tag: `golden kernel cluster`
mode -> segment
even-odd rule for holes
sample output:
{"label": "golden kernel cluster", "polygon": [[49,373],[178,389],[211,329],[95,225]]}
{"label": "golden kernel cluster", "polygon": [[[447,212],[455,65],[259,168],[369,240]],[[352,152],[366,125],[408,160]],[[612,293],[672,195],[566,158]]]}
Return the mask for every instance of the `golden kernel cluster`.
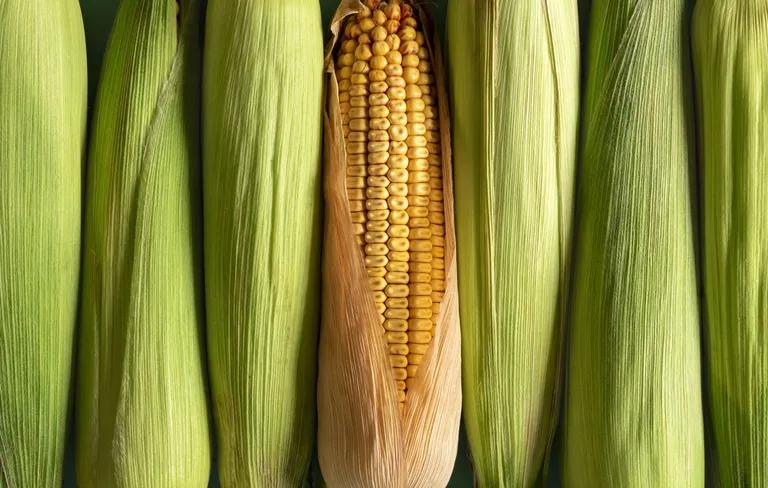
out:
{"label": "golden kernel cluster", "polygon": [[369,0],[365,9],[346,23],[336,61],[340,108],[347,156],[346,183],[355,237],[363,252],[367,271],[388,350],[401,408],[406,399],[406,393],[433,337],[439,306],[445,290],[444,257],[444,219],[442,167],[436,87],[425,36],[412,6],[404,0],[379,1]]}

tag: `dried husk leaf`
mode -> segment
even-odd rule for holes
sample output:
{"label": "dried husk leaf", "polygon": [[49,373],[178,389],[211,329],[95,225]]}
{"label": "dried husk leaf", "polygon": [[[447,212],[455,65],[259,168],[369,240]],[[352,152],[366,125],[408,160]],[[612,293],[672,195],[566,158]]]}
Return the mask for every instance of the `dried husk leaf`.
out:
{"label": "dried husk leaf", "polygon": [[252,0],[245,2],[209,0],[207,11],[204,90],[204,176],[206,300],[212,397],[217,430],[219,475],[223,487],[297,487],[305,481],[314,442],[317,331],[320,313],[321,186],[323,47],[320,7],[316,0]]}
{"label": "dried husk leaf", "polygon": [[[328,82],[325,115],[325,168],[324,183],[326,210],[323,267],[323,318],[320,338],[318,392],[318,457],[324,478],[330,487],[402,488],[447,486],[456,456],[461,408],[460,349],[453,201],[448,104],[438,43],[429,31],[427,36],[435,71],[440,116],[446,232],[446,290],[439,312],[435,335],[407,397],[403,415],[399,412],[395,383],[388,360],[385,339],[381,335],[362,253],[354,238],[345,180],[346,158],[333,57],[345,17],[358,13],[363,7],[358,0],[343,0],[336,13],[331,28],[333,36],[325,57]],[[431,25],[424,11],[416,6],[423,26]]]}
{"label": "dried husk leaf", "polygon": [[578,130],[579,82],[579,38],[576,0],[548,0],[544,2],[514,2],[454,0],[449,3],[448,38],[451,61],[456,172],[456,196],[462,329],[464,417],[476,479],[479,486],[531,486],[546,475],[547,457],[558,418],[564,323],[572,239],[573,196]]}
{"label": "dried husk leaf", "polygon": [[768,188],[768,12],[768,3],[762,0],[729,1],[701,0],[696,5],[693,23],[693,49],[698,103],[699,141],[702,176],[703,274],[707,318],[708,386],[714,445],[713,467],[721,486],[768,486]]}
{"label": "dried husk leaf", "polygon": [[96,104],[89,161],[77,399],[77,483],[83,487],[207,487],[210,467],[210,449],[202,337],[203,310],[199,120],[200,92],[200,3],[195,0],[182,0],[178,21],[175,1],[123,0],[118,10],[107,50]]}
{"label": "dried husk leaf", "polygon": [[700,331],[693,211],[695,175],[693,168],[692,83],[688,56],[690,4],[683,0],[657,2],[595,0],[592,5],[578,200],[577,236],[570,320],[570,351],[566,413],[564,482],[567,486],[676,487],[701,487],[704,482],[704,463],[700,357]]}
{"label": "dried husk leaf", "polygon": [[87,103],[87,74],[84,31],[78,3],[74,0],[4,0],[0,5],[0,202],[0,487],[44,487],[61,485],[79,278],[80,254],[82,179]]}

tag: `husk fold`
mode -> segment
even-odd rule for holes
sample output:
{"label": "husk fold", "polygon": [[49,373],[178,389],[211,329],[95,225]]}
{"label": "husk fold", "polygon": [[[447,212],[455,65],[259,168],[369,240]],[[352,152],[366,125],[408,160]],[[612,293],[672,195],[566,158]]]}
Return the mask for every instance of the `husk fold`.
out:
{"label": "husk fold", "polygon": [[323,51],[320,7],[316,0],[251,0],[244,2],[209,0],[207,10],[204,87],[204,185],[206,300],[212,396],[217,430],[219,474],[222,486],[293,487],[303,484],[311,457],[314,439],[316,355],[320,297],[321,123]]}
{"label": "husk fold", "polygon": [[[385,339],[379,332],[380,328],[361,250],[355,241],[345,180],[346,157],[334,64],[334,49],[340,40],[344,19],[360,12],[364,5],[357,0],[342,0],[331,24],[333,37],[326,54],[327,94],[324,114],[325,132],[325,222],[323,268],[323,312],[319,354],[318,399],[318,457],[324,479],[330,487],[402,488],[447,486],[456,456],[461,407],[460,348],[455,240],[453,221],[453,188],[448,103],[438,42],[426,32],[436,79],[440,117],[446,233],[445,256],[446,291],[440,307],[434,338],[407,394],[404,413],[400,415],[394,381],[388,359]],[[418,3],[416,7],[422,25],[428,28],[432,24]]]}
{"label": "husk fold", "polygon": [[566,413],[564,482],[566,486],[699,487],[704,485],[704,463],[695,235],[692,187],[695,183],[691,93],[693,89],[688,56],[690,4],[683,0],[658,2],[595,0],[592,5],[578,198],[577,237],[570,321],[570,354]]}
{"label": "husk fold", "polygon": [[578,128],[579,84],[579,38],[576,0],[548,0],[544,2],[513,2],[456,0],[449,2],[448,39],[451,65],[456,175],[456,197],[462,330],[464,417],[478,486],[530,486],[545,476],[548,450],[557,424],[565,309],[572,238],[573,196]]}
{"label": "husk fold", "polygon": [[61,484],[76,313],[80,258],[82,175],[87,104],[87,74],[84,31],[78,3],[74,0],[4,0],[0,5],[0,172],[0,487],[47,487]]}
{"label": "husk fold", "polygon": [[202,337],[203,313],[199,123],[200,88],[200,3],[195,0],[181,0],[179,20],[174,0],[123,0],[119,7],[106,52],[95,111],[89,161],[77,409],[77,473],[79,487],[207,487],[210,464],[210,449]]}
{"label": "husk fold", "polygon": [[768,486],[768,188],[768,13],[768,3],[762,0],[727,1],[698,0],[694,14],[693,29],[693,49],[697,91],[700,155],[702,171],[703,273],[707,320],[708,391],[714,442],[714,471],[721,486]]}

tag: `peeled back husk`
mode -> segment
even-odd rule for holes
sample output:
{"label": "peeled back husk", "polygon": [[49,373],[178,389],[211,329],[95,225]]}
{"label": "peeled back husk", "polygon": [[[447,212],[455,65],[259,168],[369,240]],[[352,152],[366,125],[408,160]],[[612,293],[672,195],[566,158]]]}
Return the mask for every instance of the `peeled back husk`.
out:
{"label": "peeled back husk", "polygon": [[122,0],[107,47],[94,116],[88,176],[77,414],[77,474],[79,487],[206,487],[210,469],[210,451],[203,344],[203,309],[199,119],[200,93],[200,3],[195,0],[181,0],[178,18],[176,1]]}
{"label": "peeled back husk", "polygon": [[699,143],[702,175],[703,275],[707,322],[706,334],[708,371],[707,382],[713,431],[713,471],[722,486],[768,486],[768,188],[768,12],[768,3],[763,0],[728,1],[700,0],[695,7],[693,26],[693,49],[698,103]]}
{"label": "peeled back husk", "polygon": [[347,158],[339,99],[339,84],[334,63],[334,54],[339,45],[344,21],[368,8],[356,0],[344,0],[339,7],[331,25],[333,37],[326,56],[328,79],[325,113],[326,159],[324,182],[326,204],[323,273],[323,317],[319,354],[318,399],[318,457],[324,478],[330,487],[362,486],[388,488],[446,486],[456,458],[461,404],[460,369],[460,344],[456,282],[456,265],[448,108],[439,49],[432,36],[429,17],[416,5],[414,14],[426,31],[425,37],[433,67],[439,114],[445,230],[445,293],[440,303],[433,337],[415,377],[410,378],[405,404],[399,404],[395,380],[390,365],[384,330],[380,323],[360,246],[355,239],[346,182]]}
{"label": "peeled back husk", "polygon": [[0,487],[44,487],[61,485],[77,306],[80,263],[82,177],[87,105],[87,73],[84,30],[77,0],[4,0],[0,6],[0,199]]}
{"label": "peeled back husk", "polygon": [[316,356],[320,298],[321,125],[323,49],[320,8],[317,0],[252,0],[245,2],[209,0],[207,10],[204,86],[204,185],[206,297],[209,359],[214,416],[217,428],[219,477],[223,486],[301,486],[306,476],[314,444]]}
{"label": "peeled back husk", "polygon": [[464,418],[478,486],[530,486],[545,476],[547,460],[558,417],[565,309],[572,238],[573,197],[578,128],[579,84],[579,43],[577,1],[573,0],[504,3],[497,1],[457,0],[449,2],[448,43],[451,63],[456,181],[456,197],[462,330]]}
{"label": "peeled back husk", "polygon": [[657,2],[598,0],[593,2],[589,38],[576,231],[577,236],[570,318],[570,345],[564,437],[564,482],[566,486],[701,487],[704,482],[704,457],[700,357],[700,331],[695,242],[692,94],[688,37],[689,4],[684,0]]}

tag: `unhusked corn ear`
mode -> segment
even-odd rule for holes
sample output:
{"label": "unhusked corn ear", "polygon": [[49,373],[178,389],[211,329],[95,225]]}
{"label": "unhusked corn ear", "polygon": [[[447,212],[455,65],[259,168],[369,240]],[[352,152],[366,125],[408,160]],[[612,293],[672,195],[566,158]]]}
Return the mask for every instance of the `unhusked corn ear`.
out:
{"label": "unhusked corn ear", "polygon": [[61,486],[80,266],[81,188],[87,105],[87,70],[83,25],[77,0],[4,0],[0,6],[0,203],[0,487],[38,487]]}
{"label": "unhusked corn ear", "polygon": [[[319,385],[319,458],[324,475],[331,486],[439,486],[450,475],[456,443],[458,383],[450,383],[459,363],[454,269],[445,270],[446,254],[455,263],[450,196],[451,175],[446,152],[448,132],[440,75],[430,37],[427,17],[410,2],[398,0],[357,2],[343,1],[333,22],[334,38],[328,59],[330,78],[327,137],[331,147],[326,177],[328,216],[326,231],[326,301],[329,305],[322,334]],[[344,386],[353,370],[366,377],[357,392]],[[343,426],[337,412],[349,413],[358,431]],[[374,444],[386,454],[379,460],[366,459]],[[451,399],[438,403],[446,410],[438,413],[431,402],[447,396]],[[382,421],[386,426],[375,436],[365,434]],[[425,425],[408,425],[408,419],[420,418]],[[339,444],[347,446],[347,452],[334,452]],[[446,295],[452,295],[449,305],[442,307]]]}
{"label": "unhusked corn ear", "polygon": [[201,208],[199,125],[200,56],[199,41],[200,3],[196,0],[182,0],[179,6],[172,0],[155,1],[125,0],[120,3],[107,49],[97,98],[89,159],[80,346],[79,350],[76,459],[79,487],[207,487],[211,457],[204,367]]}
{"label": "unhusked corn ear", "polygon": [[463,352],[464,418],[478,486],[530,486],[547,475],[546,463],[558,417],[565,306],[567,301],[578,127],[579,87],[579,42],[577,1],[557,0],[545,3],[453,0],[448,5],[448,38],[452,81],[457,221]]}
{"label": "unhusked corn ear", "polygon": [[704,463],[699,328],[694,215],[692,203],[695,175],[693,171],[692,80],[690,69],[686,0],[644,3],[633,0],[597,0],[592,6],[587,65],[577,220],[573,284],[569,318],[570,340],[564,442],[564,481],[567,486],[700,487],[704,485]]}
{"label": "unhusked corn ear", "polygon": [[251,0],[244,2],[208,0],[206,25],[204,95],[204,180],[206,293],[208,345],[214,415],[217,424],[219,474],[223,487],[300,487],[305,480],[314,444],[316,358],[319,302],[321,180],[323,51],[320,8],[317,0]]}
{"label": "unhusked corn ear", "polygon": [[708,391],[714,443],[714,468],[719,486],[768,486],[768,188],[768,12],[768,3],[762,0],[731,2],[719,0],[698,0],[693,19],[693,58],[697,95],[701,182],[704,299],[707,309],[707,333]]}

